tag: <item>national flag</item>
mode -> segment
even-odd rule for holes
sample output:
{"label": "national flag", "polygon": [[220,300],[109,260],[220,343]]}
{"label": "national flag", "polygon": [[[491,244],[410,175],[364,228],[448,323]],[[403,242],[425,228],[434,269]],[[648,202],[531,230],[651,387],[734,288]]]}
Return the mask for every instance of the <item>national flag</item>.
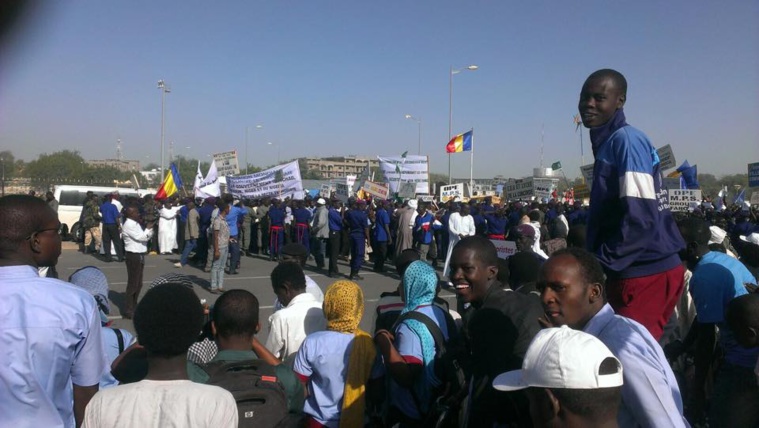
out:
{"label": "national flag", "polygon": [[[405,151],[401,156],[402,160],[402,164],[406,164],[405,163],[408,153],[408,151]],[[400,174],[401,172],[401,164],[396,164],[396,172]]]}
{"label": "national flag", "polygon": [[573,122],[576,126],[576,131],[579,129],[582,124],[581,116],[578,114],[576,114],[573,119]]}
{"label": "national flag", "polygon": [[169,171],[168,171],[164,180],[157,192],[154,198],[157,200],[163,200],[169,197],[178,192],[178,189],[182,187],[182,181],[179,173],[175,164],[171,162]]}
{"label": "national flag", "polygon": [[473,129],[465,133],[457,135],[453,138],[449,142],[446,147],[446,153],[456,153],[470,151],[472,150],[472,145]]}
{"label": "national flag", "polygon": [[562,169],[562,167],[560,161],[556,161],[558,162],[554,162],[551,167],[553,171],[557,170]]}

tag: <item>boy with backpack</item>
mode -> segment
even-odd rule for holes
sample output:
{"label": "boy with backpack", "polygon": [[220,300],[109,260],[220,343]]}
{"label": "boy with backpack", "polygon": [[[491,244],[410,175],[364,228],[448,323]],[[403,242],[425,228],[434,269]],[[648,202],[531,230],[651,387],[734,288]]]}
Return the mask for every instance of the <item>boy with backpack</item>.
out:
{"label": "boy with backpack", "polygon": [[231,392],[237,402],[240,427],[254,426],[259,427],[289,426],[298,424],[304,404],[304,393],[303,386],[292,370],[279,362],[255,337],[260,328],[258,299],[248,291],[237,289],[226,292],[219,297],[213,307],[211,328],[220,352],[206,365],[188,364],[188,372],[190,379],[196,382],[219,386]]}

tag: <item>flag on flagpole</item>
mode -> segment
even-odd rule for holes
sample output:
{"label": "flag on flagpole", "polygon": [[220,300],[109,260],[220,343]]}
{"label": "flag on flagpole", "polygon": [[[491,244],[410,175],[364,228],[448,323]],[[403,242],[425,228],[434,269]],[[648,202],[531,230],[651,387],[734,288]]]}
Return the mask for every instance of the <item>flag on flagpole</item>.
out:
{"label": "flag on flagpole", "polygon": [[472,150],[472,143],[473,129],[465,133],[457,135],[450,140],[446,147],[446,153],[456,153],[470,151]]}
{"label": "flag on flagpole", "polygon": [[558,162],[554,162],[551,167],[553,171],[557,170],[562,169],[562,167],[560,161],[556,161]]}
{"label": "flag on flagpole", "polygon": [[198,163],[196,175],[194,181],[193,188],[195,194],[199,190],[202,185],[203,181],[203,176],[200,167],[200,161],[198,161]]}
{"label": "flag on flagpole", "polygon": [[[402,164],[406,164],[405,163],[408,153],[408,151],[405,151],[401,156],[402,160],[403,158]],[[396,172],[400,174],[401,172],[401,167],[400,169],[401,164],[396,164]]]}
{"label": "flag on flagpole", "polygon": [[155,198],[157,200],[162,200],[167,198],[178,192],[178,189],[182,187],[182,183],[180,175],[175,164],[171,162],[169,170],[163,182],[156,193]]}
{"label": "flag on flagpole", "polygon": [[582,124],[582,122],[581,118],[579,114],[576,114],[573,119],[573,122],[576,126],[576,133]]}

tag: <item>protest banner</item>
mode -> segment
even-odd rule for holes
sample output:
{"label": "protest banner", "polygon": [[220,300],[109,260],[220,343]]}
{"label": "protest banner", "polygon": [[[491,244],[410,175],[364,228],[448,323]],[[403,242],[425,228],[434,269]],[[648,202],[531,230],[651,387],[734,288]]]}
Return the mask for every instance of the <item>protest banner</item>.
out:
{"label": "protest banner", "polygon": [[756,191],[752,193],[750,200],[750,204],[753,205],[759,205],[759,191]]}
{"label": "protest banner", "polygon": [[370,194],[375,199],[379,199],[384,200],[388,199],[389,190],[387,186],[383,184],[365,180],[363,185],[363,189],[365,193]]}
{"label": "protest banner", "polygon": [[670,145],[668,144],[656,150],[660,161],[660,170],[662,171],[673,168],[677,166],[674,154]]}
{"label": "protest banner", "polygon": [[702,200],[702,193],[700,189],[673,189],[668,191],[669,197],[669,204],[671,212],[688,212],[693,204],[699,205]]}
{"label": "protest banner", "polygon": [[336,183],[335,186],[335,197],[343,203],[347,203],[350,196],[350,186],[346,184]]}
{"label": "protest banner", "polygon": [[419,193],[429,194],[429,189],[428,156],[408,155],[405,158],[401,156],[378,156],[380,169],[389,185],[390,192],[399,192],[399,182],[407,183],[408,182],[415,183],[416,186],[414,194]]}
{"label": "protest banner", "polygon": [[363,185],[366,180],[369,180],[370,176],[370,168],[368,162],[367,165],[362,171],[352,184],[351,191],[352,193],[356,193]]}
{"label": "protest banner", "polygon": [[328,199],[331,197],[332,189],[331,185],[327,184],[322,184],[320,189],[319,196],[323,198]]}
{"label": "protest banner", "polygon": [[274,167],[263,171],[251,174],[238,176],[227,176],[227,186],[228,192],[237,197],[252,198],[258,198],[269,197],[302,199],[304,195],[298,160],[292,162]]}
{"label": "protest banner", "polygon": [[457,198],[460,200],[463,198],[464,190],[464,183],[459,183],[455,184],[441,186],[440,202],[444,203]]}
{"label": "protest banner", "polygon": [[587,184],[580,184],[575,186],[574,187],[574,197],[576,200],[580,200],[589,199],[590,197],[590,189]]}
{"label": "protest banner", "polygon": [[227,152],[217,153],[213,154],[213,158],[215,162],[219,177],[224,177],[239,174],[239,167],[236,150]]}
{"label": "protest banner", "polygon": [[497,250],[498,257],[502,259],[507,259],[513,255],[517,252],[516,242],[512,241],[498,240],[490,240],[495,246]]}
{"label": "protest banner", "polygon": [[748,187],[759,187],[759,162],[757,162],[748,164]]}

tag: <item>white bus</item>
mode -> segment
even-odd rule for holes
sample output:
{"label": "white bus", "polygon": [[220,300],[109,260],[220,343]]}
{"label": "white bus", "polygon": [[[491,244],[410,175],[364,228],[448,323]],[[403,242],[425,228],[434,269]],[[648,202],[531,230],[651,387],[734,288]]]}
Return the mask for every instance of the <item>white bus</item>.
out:
{"label": "white bus", "polygon": [[146,194],[150,194],[152,190],[144,189],[121,188],[92,186],[64,185],[55,186],[54,195],[59,204],[58,211],[58,216],[64,230],[68,229],[68,233],[72,236],[77,236],[77,230],[80,226],[79,221],[83,207],[83,203],[87,192],[91,191],[101,197],[110,194],[115,190],[119,192],[121,201],[127,197],[141,197]]}

